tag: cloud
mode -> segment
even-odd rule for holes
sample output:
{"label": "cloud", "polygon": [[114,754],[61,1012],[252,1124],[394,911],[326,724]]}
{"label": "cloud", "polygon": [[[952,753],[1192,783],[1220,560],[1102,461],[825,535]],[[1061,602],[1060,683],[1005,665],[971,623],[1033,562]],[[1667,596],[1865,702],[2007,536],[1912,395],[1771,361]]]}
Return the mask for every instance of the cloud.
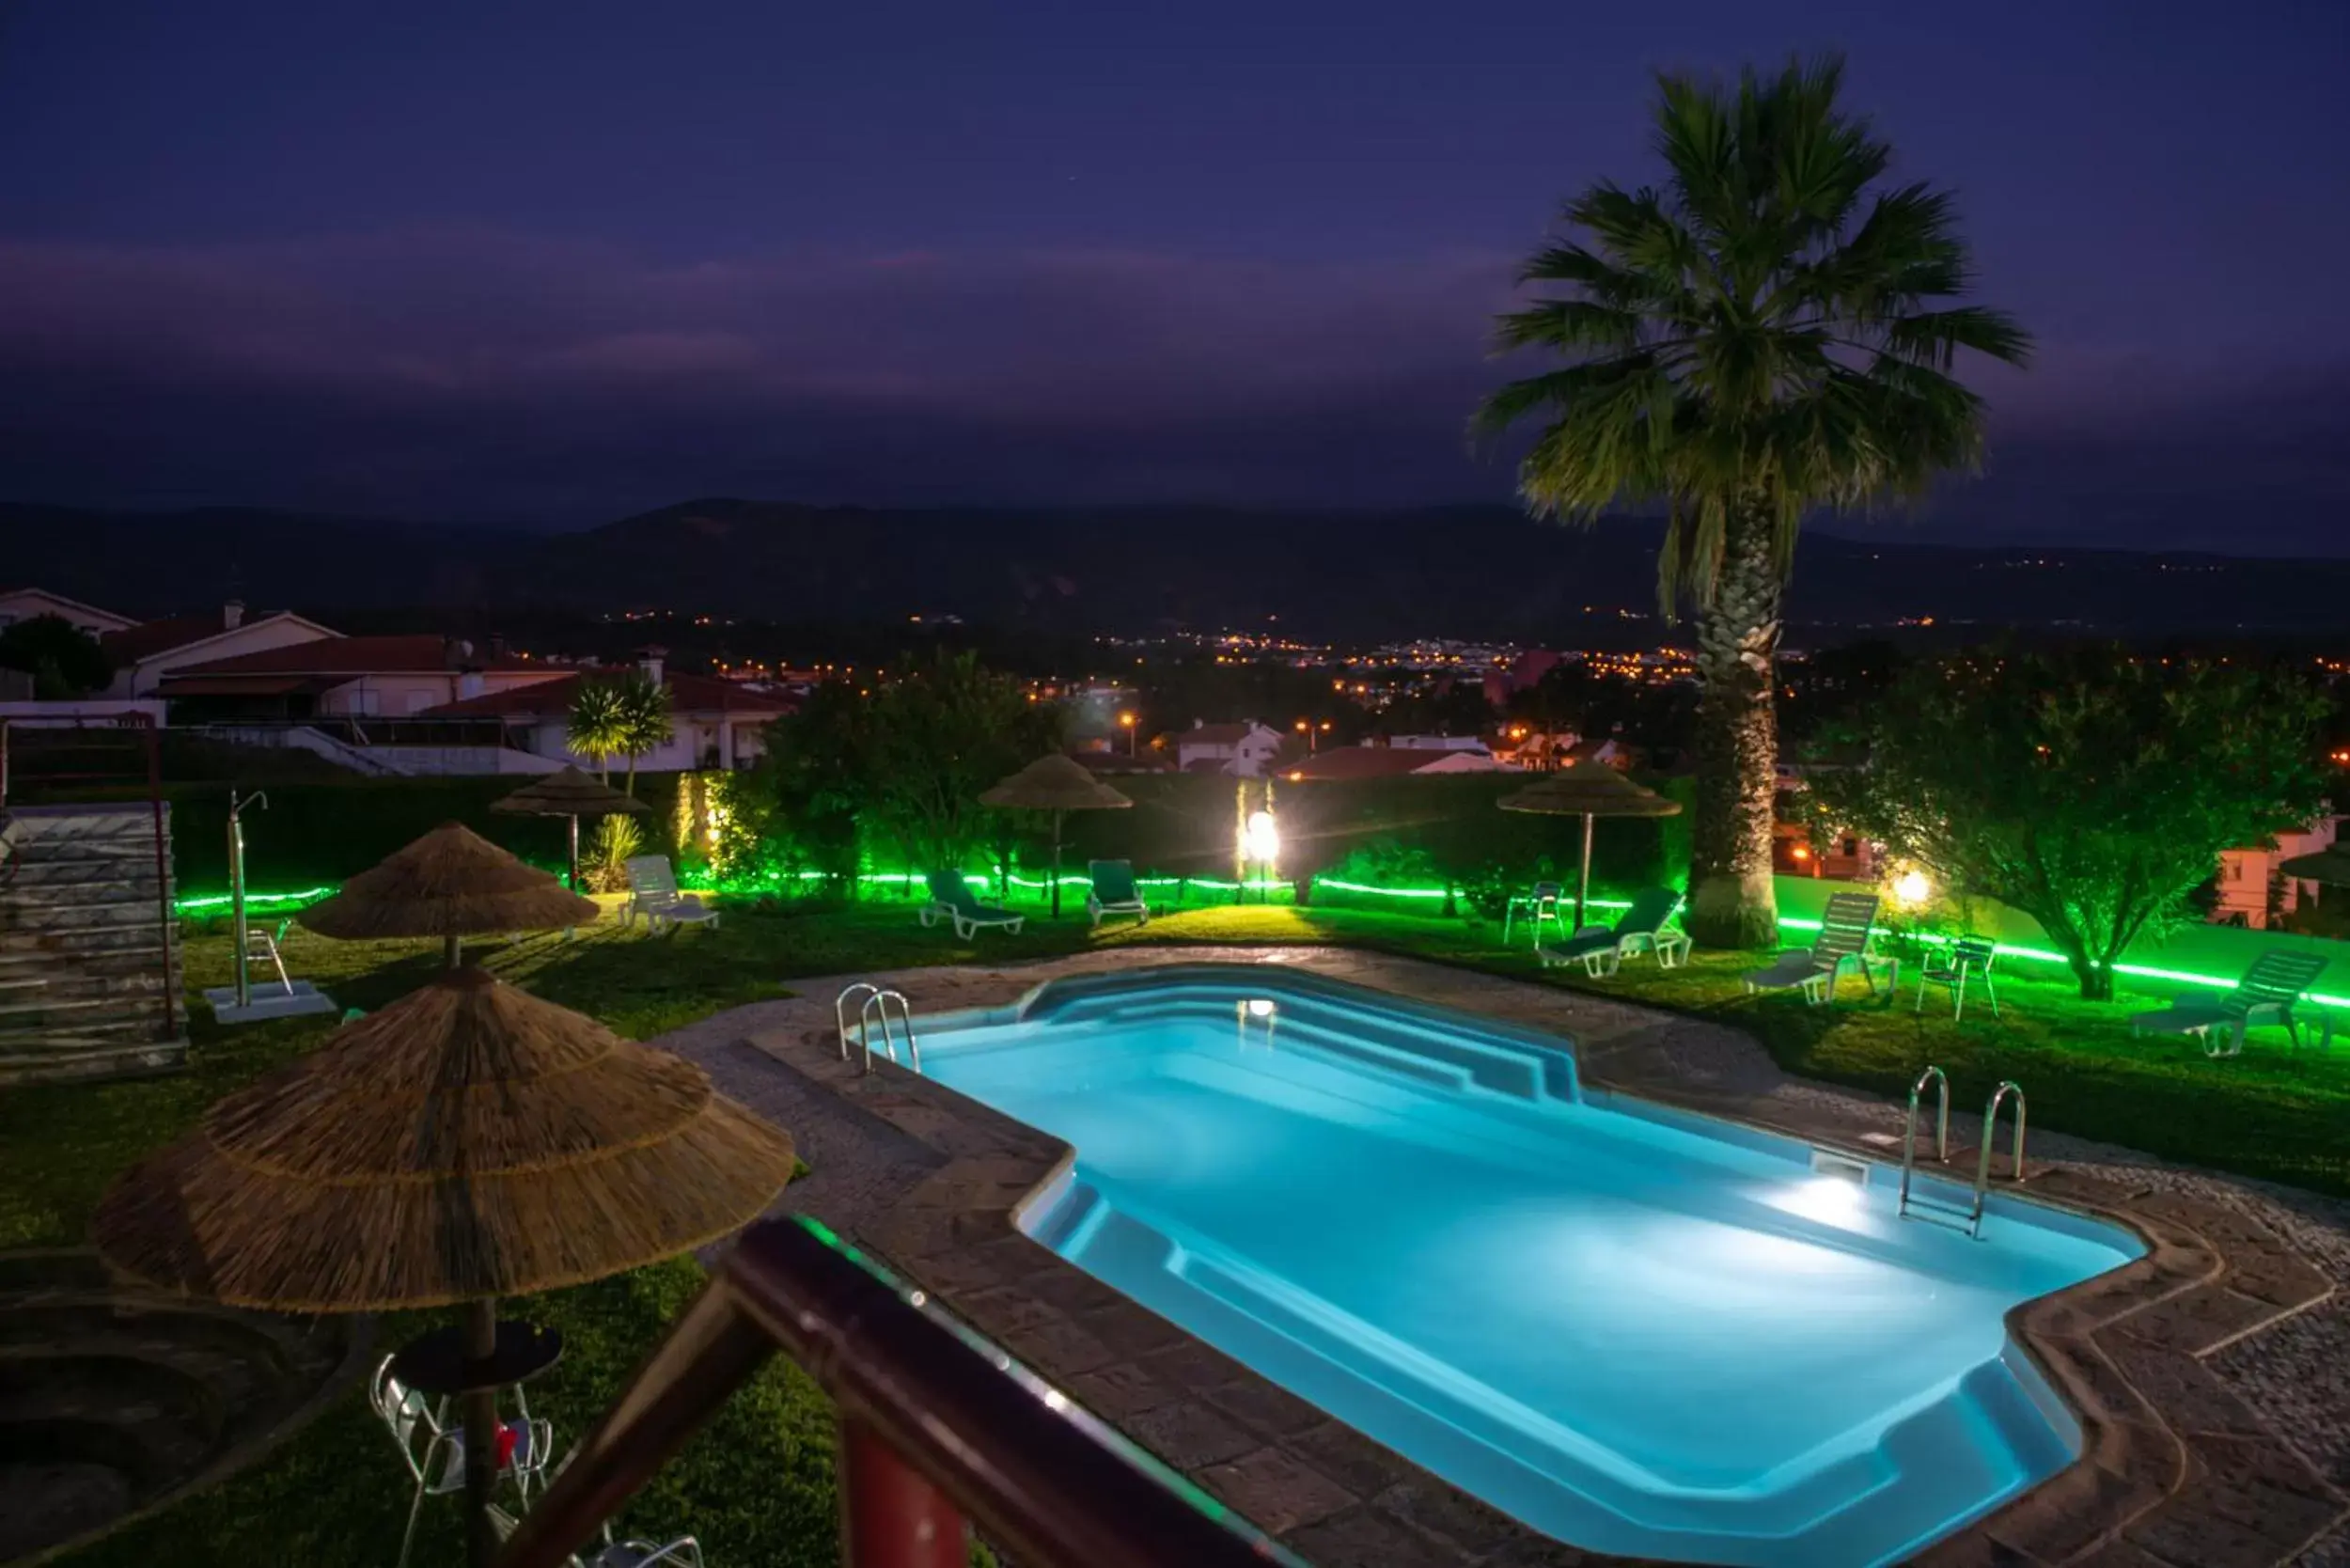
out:
{"label": "cloud", "polygon": [[[406,515],[591,522],[697,494],[897,504],[1142,501],[1390,505],[1507,495],[1508,464],[1471,458],[1464,434],[1467,410],[1504,371],[1483,353],[1492,315],[1510,302],[1513,257],[1471,253],[1331,264],[1099,250],[783,254],[680,259],[501,232],[447,230],[260,243],[148,247],[0,242],[0,494],[127,506],[249,503]],[[2100,533],[2149,490],[2202,494],[2206,479],[2260,487],[2271,510],[2341,504],[2341,466],[2306,454],[2342,449],[2344,400],[2323,392],[2285,398],[2295,448],[2279,447],[2278,388],[2253,360],[2228,381],[2186,362],[2149,363],[2092,343],[2051,342],[2029,375],[1985,375],[1995,409],[1991,484],[1954,491],[1920,525],[1953,536],[2057,525]]]}

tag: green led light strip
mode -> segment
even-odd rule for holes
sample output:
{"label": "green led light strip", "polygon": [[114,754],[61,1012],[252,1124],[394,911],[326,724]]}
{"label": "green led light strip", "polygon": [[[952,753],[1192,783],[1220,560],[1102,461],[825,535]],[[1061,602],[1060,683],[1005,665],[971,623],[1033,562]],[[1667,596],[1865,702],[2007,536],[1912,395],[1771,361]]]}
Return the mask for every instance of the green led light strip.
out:
{"label": "green led light strip", "polygon": [[[247,892],[244,901],[248,910],[257,906],[291,903],[307,904],[334,893],[337,888],[330,885],[299,891],[276,892]],[[187,897],[174,901],[174,913],[182,915],[192,912],[230,906],[233,895],[224,894]]]}
{"label": "green led light strip", "polygon": [[[2236,978],[2121,962],[2110,966],[2116,975],[2228,991],[2238,983]],[[1457,892],[1438,886],[1384,887],[1330,878],[1316,878],[1314,887],[1417,902],[1444,899]],[[1285,880],[1255,879],[1243,884],[1217,878],[1136,877],[1136,886],[1189,886],[1214,891],[1267,891],[1290,886]],[[306,905],[337,892],[336,885],[324,885],[302,890],[246,892],[247,910]],[[1998,957],[2037,964],[2066,965],[2070,961],[2060,953],[2040,948],[1997,943],[1994,950]],[[174,901],[174,914],[183,916],[227,909],[232,901],[228,893],[188,896]],[[915,872],[869,872],[858,875],[859,883],[901,886],[924,880]],[[1818,933],[1824,922],[1815,918],[1782,917],[1778,923],[1783,931]],[[2311,992],[2307,999],[2322,1007],[2350,1008],[2350,997]],[[1587,901],[1588,909],[1629,909],[1629,900],[1593,898]],[[1918,933],[1913,939],[1934,946],[1946,946],[1954,939],[1943,934]],[[1049,879],[1009,878],[1014,886],[1040,890],[1049,887]],[[1064,887],[1092,886],[1089,877],[1070,872],[1059,878]],[[802,882],[823,880],[825,873],[806,870],[787,876]],[[965,873],[966,883],[985,889],[994,879],[980,873]],[[770,884],[785,881],[788,873],[772,872],[758,880]],[[706,880],[699,890],[712,890]]]}

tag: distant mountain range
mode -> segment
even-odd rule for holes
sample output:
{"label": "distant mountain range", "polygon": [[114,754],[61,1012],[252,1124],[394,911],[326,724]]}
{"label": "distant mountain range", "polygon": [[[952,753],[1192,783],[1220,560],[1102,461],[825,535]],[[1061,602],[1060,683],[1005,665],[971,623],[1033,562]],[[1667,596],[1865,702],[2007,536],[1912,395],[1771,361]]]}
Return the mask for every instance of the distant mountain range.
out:
{"label": "distant mountain range", "polygon": [[[1009,630],[1140,634],[1168,626],[1281,628],[1310,637],[1376,639],[1428,635],[1573,643],[1604,630],[1638,635],[1637,618],[1653,614],[1656,525],[1629,519],[1581,531],[1535,522],[1506,507],[1345,513],[1167,508],[885,510],[715,499],[684,503],[577,533],[553,534],[234,510],[134,514],[0,503],[0,588],[30,584],[143,616],[204,608],[232,595],[258,607],[612,613],[649,608],[783,623],[876,624],[946,614]],[[1881,541],[1811,533],[1802,545],[1789,617],[1797,640],[1839,641],[1898,623],[2064,626],[2126,635],[2190,632],[2308,635],[2333,633],[2350,620],[2350,562],[2076,550],[1908,544],[1889,528]]]}

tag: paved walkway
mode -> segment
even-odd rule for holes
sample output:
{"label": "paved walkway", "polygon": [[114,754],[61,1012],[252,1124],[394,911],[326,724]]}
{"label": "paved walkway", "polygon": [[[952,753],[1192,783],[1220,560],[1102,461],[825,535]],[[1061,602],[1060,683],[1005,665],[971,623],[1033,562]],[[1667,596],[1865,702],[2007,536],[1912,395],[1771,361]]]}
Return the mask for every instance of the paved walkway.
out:
{"label": "paved walkway", "polygon": [[[1598,1562],[1533,1535],[1186,1339],[1071,1268],[1010,1228],[1009,1208],[1065,1151],[929,1081],[884,1067],[870,1077],[839,1066],[830,1000],[852,979],[871,979],[905,991],[920,1012],[999,1005],[1057,976],[1179,961],[1280,964],[1572,1036],[1586,1081],[1880,1152],[1901,1133],[1900,1105],[1787,1076],[1743,1030],[1581,993],[1349,949],[1200,949],[1104,951],[1027,965],[941,967],[804,980],[795,998],[735,1009],[655,1041],[704,1064],[723,1090],[790,1129],[813,1171],[777,1207],[808,1211],[878,1248],[1025,1359],[1320,1564]],[[2090,1450],[2084,1462],[1920,1559],[1935,1565],[2094,1563],[2099,1568],[2350,1568],[2350,1205],[2283,1187],[2168,1168],[2133,1152],[2035,1130],[2030,1190],[2124,1217],[2157,1241],[2147,1262],[2018,1309],[2017,1326],[2086,1417]],[[1975,1119],[1954,1115],[1953,1139],[1972,1141]]]}

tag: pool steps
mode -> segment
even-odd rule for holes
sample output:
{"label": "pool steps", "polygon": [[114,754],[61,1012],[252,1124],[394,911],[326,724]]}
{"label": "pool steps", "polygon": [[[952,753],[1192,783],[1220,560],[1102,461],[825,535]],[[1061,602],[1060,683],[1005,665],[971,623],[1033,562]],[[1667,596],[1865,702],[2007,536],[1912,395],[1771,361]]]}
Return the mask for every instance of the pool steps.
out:
{"label": "pool steps", "polygon": [[[1887,1514],[1913,1515],[1924,1492],[1945,1498],[1950,1512],[1982,1497],[1984,1512],[2046,1463],[2065,1456],[2024,1451],[2058,1442],[2028,1384],[2039,1374],[2013,1352],[1935,1391],[1864,1446],[1841,1454],[1827,1442],[1759,1476],[1683,1481],[1663,1477],[1484,1385],[1464,1377],[1322,1300],[1273,1278],[1121,1198],[1115,1210],[1081,1181],[1072,1181],[1031,1219],[1031,1235],[1085,1269],[1246,1361],[1263,1358],[1277,1341],[1312,1352],[1314,1371],[1291,1382],[1292,1389],[1347,1423],[1439,1462],[1446,1454],[1493,1479],[1488,1499],[1539,1528],[1564,1529],[1571,1518],[1580,1545],[1637,1553],[1661,1527],[1683,1532],[1690,1549],[1752,1561],[1758,1544],[1783,1538],[1807,1561],[1860,1561],[1888,1537]],[[1616,1543],[1591,1533],[1591,1515],[1559,1497],[1568,1492],[1624,1521],[1626,1533]],[[1878,1560],[1898,1561],[1917,1542]],[[1756,1494],[1775,1494],[1768,1508],[1757,1508]],[[1702,1521],[1721,1514],[1711,1535]]]}

